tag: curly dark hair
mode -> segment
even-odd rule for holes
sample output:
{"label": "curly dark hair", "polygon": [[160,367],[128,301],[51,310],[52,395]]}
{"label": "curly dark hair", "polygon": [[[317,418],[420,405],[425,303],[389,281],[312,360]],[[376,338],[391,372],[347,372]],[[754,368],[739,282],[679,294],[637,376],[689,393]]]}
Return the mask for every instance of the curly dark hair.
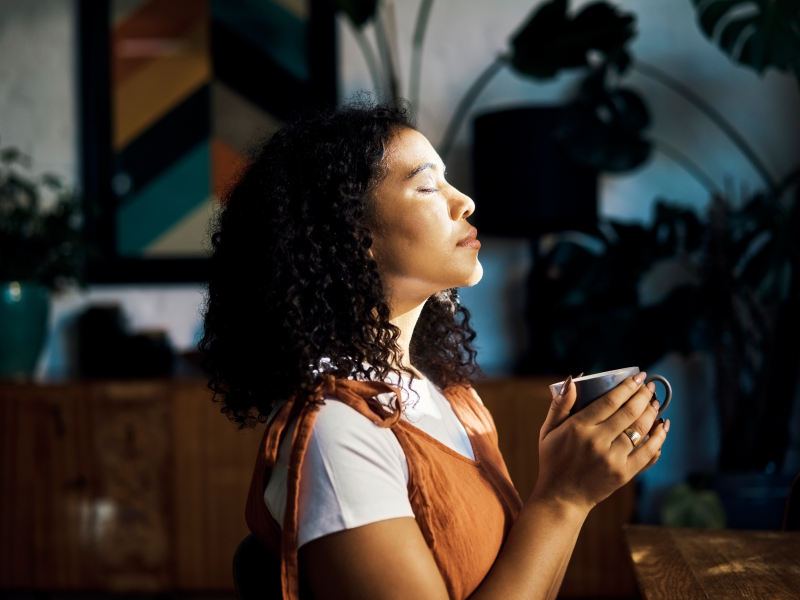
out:
{"label": "curly dark hair", "polygon": [[[204,318],[204,335],[200,343],[211,390],[228,418],[244,427],[265,421],[276,401],[296,393],[311,393],[323,373],[376,380],[407,371],[399,366],[398,328],[390,323],[390,311],[377,265],[370,254],[371,192],[384,175],[383,155],[393,136],[403,128],[414,128],[408,108],[361,103],[304,115],[289,122],[254,150],[250,163],[227,194],[211,230],[212,258]],[[438,386],[467,385],[478,370],[468,310],[460,304],[456,289],[436,293],[425,304],[411,341],[411,360]]]}

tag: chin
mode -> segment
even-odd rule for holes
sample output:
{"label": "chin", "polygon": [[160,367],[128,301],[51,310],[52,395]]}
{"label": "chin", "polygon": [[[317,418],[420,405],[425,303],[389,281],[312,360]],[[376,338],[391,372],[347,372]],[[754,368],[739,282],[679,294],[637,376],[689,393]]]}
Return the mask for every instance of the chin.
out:
{"label": "chin", "polygon": [[475,267],[472,272],[469,276],[465,278],[465,283],[458,287],[471,287],[479,283],[482,278],[483,274],[483,268],[480,262],[476,259],[476,263]]}

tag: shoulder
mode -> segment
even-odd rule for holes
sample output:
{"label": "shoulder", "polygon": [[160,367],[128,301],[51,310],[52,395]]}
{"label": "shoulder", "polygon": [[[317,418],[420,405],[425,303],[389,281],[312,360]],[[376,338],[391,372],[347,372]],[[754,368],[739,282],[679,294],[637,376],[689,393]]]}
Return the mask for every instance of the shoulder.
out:
{"label": "shoulder", "polygon": [[380,460],[386,467],[403,469],[405,465],[405,455],[397,439],[391,430],[380,427],[355,410],[331,396],[325,396],[324,403],[320,406],[309,441],[310,448],[328,459],[329,468],[336,467],[337,459],[345,460],[349,463],[354,459],[369,457],[373,460]]}
{"label": "shoulder", "polygon": [[468,432],[474,435],[481,435],[490,434],[491,439],[496,443],[496,428],[490,411],[484,404],[477,392],[470,386],[452,386],[445,389],[444,393],[457,415]]}
{"label": "shoulder", "polygon": [[479,405],[484,406],[484,404],[482,400],[476,390],[471,386],[465,388],[466,391],[474,401],[476,401]]}
{"label": "shoulder", "polygon": [[484,403],[475,389],[475,388],[470,385],[454,385],[439,391],[452,403],[455,400],[460,400],[469,405],[477,405],[481,407],[485,407]]}
{"label": "shoulder", "polygon": [[334,532],[392,518],[413,516],[407,490],[409,478],[408,465],[404,452],[391,430],[381,428],[355,410],[334,398],[327,397],[320,408],[308,441],[307,453],[303,463],[299,489],[298,545],[302,545],[312,540]]}

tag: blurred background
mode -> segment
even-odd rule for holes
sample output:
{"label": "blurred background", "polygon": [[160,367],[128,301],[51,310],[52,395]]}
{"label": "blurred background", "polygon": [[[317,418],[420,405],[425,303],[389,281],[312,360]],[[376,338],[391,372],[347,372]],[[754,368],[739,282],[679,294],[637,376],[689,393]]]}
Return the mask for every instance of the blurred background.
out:
{"label": "blurred background", "polygon": [[[778,529],[791,481],[800,469],[800,134],[800,3],[796,0],[620,0],[616,2],[493,0],[0,0],[0,382],[2,465],[0,486],[0,590],[16,598],[34,594],[232,594],[230,558],[243,529],[243,502],[259,431],[235,432],[207,399],[198,365],[208,221],[224,188],[246,163],[247,148],[298,108],[345,102],[360,93],[409,100],[418,124],[445,161],[450,182],[476,200],[484,279],[459,293],[473,316],[485,392],[509,451],[535,454],[508,460],[520,493],[535,483],[537,424],[507,417],[549,403],[546,385],[572,375],[635,365],[668,378],[673,388],[670,441],[657,466],[639,476],[609,512],[620,521],[680,526]],[[563,597],[637,597],[628,570],[621,575],[566,579]],[[595,565],[590,543],[602,544],[604,532],[590,528],[576,560]]]}

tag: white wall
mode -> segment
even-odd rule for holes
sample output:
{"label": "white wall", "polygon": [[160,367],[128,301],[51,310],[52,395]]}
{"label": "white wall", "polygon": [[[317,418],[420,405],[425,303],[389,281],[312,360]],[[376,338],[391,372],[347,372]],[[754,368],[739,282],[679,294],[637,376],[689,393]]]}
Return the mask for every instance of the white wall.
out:
{"label": "white wall", "polygon": [[0,105],[0,146],[15,146],[35,159],[34,166],[37,171],[51,171],[61,174],[70,184],[78,181],[78,108],[76,92],[77,57],[74,51],[76,40],[75,20],[72,0],[0,0]]}

